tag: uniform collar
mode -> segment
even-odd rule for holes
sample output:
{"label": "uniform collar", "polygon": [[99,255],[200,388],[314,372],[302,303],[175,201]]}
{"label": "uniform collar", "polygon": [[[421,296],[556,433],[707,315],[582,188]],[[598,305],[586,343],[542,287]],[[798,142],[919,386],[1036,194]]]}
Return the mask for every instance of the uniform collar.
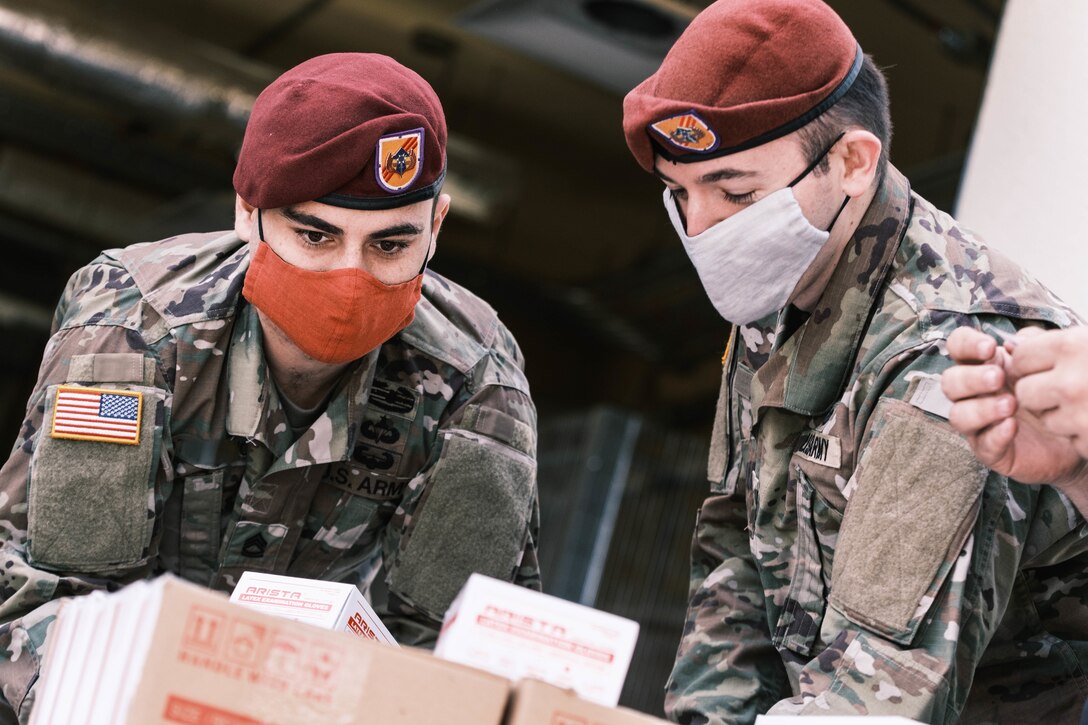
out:
{"label": "uniform collar", "polygon": [[352,369],[346,381],[339,383],[324,411],[297,442],[305,442],[306,451],[296,451],[286,456],[296,442],[270,376],[270,371],[264,357],[263,336],[256,308],[244,303],[239,310],[232,335],[228,364],[228,388],[231,392],[227,412],[226,429],[229,434],[258,442],[283,459],[273,469],[348,460],[363,415],[375,371],[379,349],[372,351]]}
{"label": "uniform collar", "polygon": [[241,304],[232,333],[228,359],[228,389],[230,393],[226,425],[227,433],[249,439],[262,438],[261,442],[268,445],[269,441],[263,439],[260,421],[266,417],[265,413],[271,397],[271,387],[268,380],[269,370],[264,360],[262,334],[256,309],[248,304]]}
{"label": "uniform collar", "polygon": [[891,165],[856,230],[843,252],[830,281],[812,312],[798,330],[773,351],[765,363],[756,371],[752,384],[752,408],[758,416],[762,407],[779,407],[808,416],[823,414],[840,397],[889,269],[908,226],[912,205],[909,181]]}

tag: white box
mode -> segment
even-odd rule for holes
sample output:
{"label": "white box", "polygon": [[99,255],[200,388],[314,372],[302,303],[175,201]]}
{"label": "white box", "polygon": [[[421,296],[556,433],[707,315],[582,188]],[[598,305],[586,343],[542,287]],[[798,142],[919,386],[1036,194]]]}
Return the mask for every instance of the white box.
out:
{"label": "white box", "polygon": [[356,586],[348,583],[328,582],[305,578],[246,571],[242,575],[230,597],[230,601],[266,613],[312,624],[325,629],[349,632],[357,636],[388,644],[398,644]]}
{"label": "white box", "polygon": [[610,707],[616,706],[630,664],[639,630],[639,624],[632,620],[475,573],[470,577],[446,613],[434,652],[435,656],[504,676],[515,682],[522,678],[535,678],[562,688],[572,689],[579,697]]}

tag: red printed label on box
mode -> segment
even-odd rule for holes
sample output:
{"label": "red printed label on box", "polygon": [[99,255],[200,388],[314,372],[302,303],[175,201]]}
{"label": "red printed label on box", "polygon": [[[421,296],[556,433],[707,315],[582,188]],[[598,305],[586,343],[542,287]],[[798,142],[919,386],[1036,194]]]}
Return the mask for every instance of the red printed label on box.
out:
{"label": "red printed label on box", "polygon": [[477,618],[477,625],[523,638],[579,656],[605,663],[613,663],[614,653],[582,644],[569,638],[564,627],[489,605]]}
{"label": "red printed label on box", "polygon": [[375,640],[380,639],[369,625],[363,618],[360,613],[354,613],[348,621],[348,626],[354,634]]}
{"label": "red printed label on box", "polygon": [[169,695],[162,715],[166,721],[183,725],[264,725],[261,721],[245,716],[174,695]]}

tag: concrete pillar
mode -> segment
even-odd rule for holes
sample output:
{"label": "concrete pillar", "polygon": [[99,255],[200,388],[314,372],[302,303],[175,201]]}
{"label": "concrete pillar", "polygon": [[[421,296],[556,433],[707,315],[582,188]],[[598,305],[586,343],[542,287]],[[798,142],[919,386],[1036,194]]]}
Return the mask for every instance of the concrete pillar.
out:
{"label": "concrete pillar", "polygon": [[1017,260],[1083,316],[1088,317],[1088,3],[1083,0],[1007,0],[955,211],[958,220],[981,235],[990,246]]}

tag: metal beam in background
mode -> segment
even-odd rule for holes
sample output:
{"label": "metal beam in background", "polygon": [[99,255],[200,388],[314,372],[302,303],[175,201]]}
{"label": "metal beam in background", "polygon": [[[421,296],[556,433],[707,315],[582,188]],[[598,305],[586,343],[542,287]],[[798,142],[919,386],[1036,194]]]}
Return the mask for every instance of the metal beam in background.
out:
{"label": "metal beam in background", "polygon": [[24,222],[20,236],[29,240],[56,235],[71,248],[48,250],[58,270],[76,255],[86,262],[92,255],[83,251],[137,241],[144,224],[154,220],[162,206],[194,189],[229,189],[234,159],[254,98],[280,71],[161,27],[100,12],[96,8],[60,0],[0,0],[0,140],[0,210]]}
{"label": "metal beam in background", "polygon": [[4,86],[0,101],[0,138],[59,159],[76,162],[78,166],[144,189],[171,196],[187,192],[194,188],[229,187],[234,165],[234,154],[225,147],[217,153],[202,153],[190,147],[179,147],[131,130],[121,122],[77,112],[47,97],[13,85]]}
{"label": "metal beam in background", "polygon": [[[282,70],[218,48],[205,47],[193,39],[171,35],[157,26],[141,26],[127,19],[123,25],[102,23],[102,19],[70,6],[63,9],[48,0],[30,12],[13,0],[0,0],[0,57],[38,81],[103,104],[114,104],[173,128],[185,127],[172,157],[162,148],[138,138],[130,148],[128,138],[110,138],[110,130],[89,120],[82,143],[71,136],[82,123],[42,119],[81,159],[109,165],[109,173],[131,179],[142,174],[152,186],[172,185],[171,193],[180,193],[195,183],[205,185],[214,177],[227,187],[235,151],[241,140],[252,103],[263,88]],[[473,179],[462,173],[488,150],[452,135],[447,150],[453,162],[447,181],[448,190],[457,190],[465,203],[452,209],[480,223],[489,223],[513,203],[518,186],[512,163],[489,154],[489,172]],[[41,147],[49,134],[30,131],[25,117],[33,112],[21,97],[0,106],[0,125],[17,126],[16,137],[32,136],[31,142]],[[198,145],[218,149],[230,161],[227,173],[201,161]],[[307,12],[318,12],[325,4],[317,1],[304,6]],[[5,125],[5,115],[14,117]]]}
{"label": "metal beam in background", "polygon": [[228,143],[239,136],[246,123],[252,101],[277,72],[184,36],[172,36],[164,29],[127,19],[123,24],[84,7],[37,0],[31,10],[21,0],[0,0],[0,59],[58,88],[111,103],[116,103],[149,115],[196,124],[204,133]]}
{"label": "metal beam in background", "polygon": [[614,527],[624,493],[642,419],[624,411],[600,407],[587,413],[554,420],[541,430],[540,448],[541,528],[547,531],[551,546],[541,552],[542,568],[546,570],[545,592],[593,607],[601,581]]}
{"label": "metal beam in background", "polygon": [[541,518],[540,561],[545,592],[635,620],[641,628],[620,704],[646,712],[661,713],[665,684],[683,626],[687,601],[691,533],[696,511],[706,495],[707,437],[681,432],[629,410],[595,406],[584,410],[540,417],[538,459]]}
{"label": "metal beam in background", "polygon": [[116,182],[17,147],[0,146],[0,208],[80,237],[113,246],[138,239],[126,239],[126,231],[149,217],[162,202],[161,198],[138,188]]}
{"label": "metal beam in background", "polygon": [[[985,69],[989,67],[993,49],[993,30],[986,34],[971,28],[959,27],[947,22],[925,9],[915,0],[884,0],[889,4],[910,18],[933,35],[946,54],[961,64],[974,66]],[[996,24],[999,18],[994,18],[994,12],[989,12],[986,17]],[[976,10],[987,7],[976,2],[974,4]]]}

